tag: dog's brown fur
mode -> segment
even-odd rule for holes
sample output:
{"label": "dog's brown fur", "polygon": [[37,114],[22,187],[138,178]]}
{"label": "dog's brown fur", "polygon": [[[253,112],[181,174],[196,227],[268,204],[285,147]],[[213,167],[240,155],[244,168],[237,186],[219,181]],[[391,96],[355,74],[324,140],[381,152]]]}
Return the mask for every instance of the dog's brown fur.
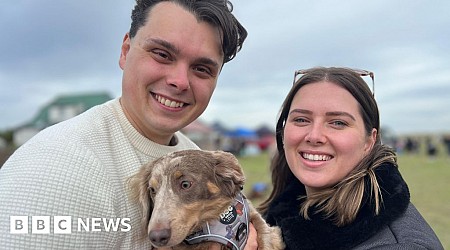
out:
{"label": "dog's brown fur", "polygon": [[[208,249],[211,243],[207,242],[194,245],[188,245],[182,242],[187,236],[196,231],[207,221],[216,220],[220,215],[232,202],[244,184],[245,178],[242,169],[234,155],[221,151],[183,150],[167,155],[143,166],[130,180],[132,199],[140,205],[143,216],[142,220],[144,235],[148,235],[154,247],[171,247],[175,249]],[[268,249],[275,250],[284,248],[279,227],[269,227],[260,215],[249,202],[251,221],[257,231],[258,249],[263,250]]]}

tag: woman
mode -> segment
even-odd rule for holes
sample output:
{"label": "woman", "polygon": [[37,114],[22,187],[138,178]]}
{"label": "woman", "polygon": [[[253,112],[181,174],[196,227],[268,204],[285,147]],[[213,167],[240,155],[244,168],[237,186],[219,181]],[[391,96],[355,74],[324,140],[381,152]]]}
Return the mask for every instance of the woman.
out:
{"label": "woman", "polygon": [[277,152],[271,164],[273,190],[268,199],[261,204],[260,210],[265,216],[269,224],[281,227],[284,239],[288,249],[444,249],[436,235],[416,209],[410,202],[409,190],[398,169],[395,154],[392,149],[381,143],[379,115],[378,108],[373,94],[361,76],[371,76],[373,82],[373,72],[340,68],[324,68],[320,67],[296,72],[295,76],[303,75],[294,85],[285,100],[282,107],[277,125]]}

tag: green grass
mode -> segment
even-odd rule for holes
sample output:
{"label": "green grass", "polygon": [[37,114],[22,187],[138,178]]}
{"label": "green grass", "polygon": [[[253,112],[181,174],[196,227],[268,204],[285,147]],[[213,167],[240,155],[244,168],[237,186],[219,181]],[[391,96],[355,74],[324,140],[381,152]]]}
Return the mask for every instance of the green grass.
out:
{"label": "green grass", "polygon": [[[442,154],[434,159],[429,158],[423,154],[415,155],[400,155],[398,159],[400,171],[408,184],[411,195],[411,200],[436,233],[441,241],[445,249],[450,249],[450,157]],[[268,153],[254,156],[240,157],[239,160],[244,170],[247,180],[243,191],[247,194],[250,192],[252,185],[257,182],[264,182],[270,184],[269,158]],[[260,199],[251,201],[256,206],[262,201]]]}
{"label": "green grass", "polygon": [[439,156],[434,159],[431,159],[423,155],[403,155],[398,158],[400,171],[408,184],[411,195],[411,199],[413,203],[431,226],[438,236],[442,243],[445,249],[450,249],[450,164],[450,157],[446,156]]}

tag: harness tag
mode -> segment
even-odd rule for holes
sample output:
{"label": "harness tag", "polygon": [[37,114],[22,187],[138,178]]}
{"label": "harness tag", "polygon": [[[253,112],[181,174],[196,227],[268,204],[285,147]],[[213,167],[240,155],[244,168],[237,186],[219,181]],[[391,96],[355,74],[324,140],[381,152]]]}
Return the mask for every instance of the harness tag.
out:
{"label": "harness tag", "polygon": [[232,203],[227,210],[223,212],[217,220],[206,222],[203,226],[201,230],[190,235],[185,240],[185,242],[190,245],[208,241],[218,242],[234,250],[240,250],[244,248],[248,238],[249,226],[249,209],[247,200],[243,196],[240,191]]}

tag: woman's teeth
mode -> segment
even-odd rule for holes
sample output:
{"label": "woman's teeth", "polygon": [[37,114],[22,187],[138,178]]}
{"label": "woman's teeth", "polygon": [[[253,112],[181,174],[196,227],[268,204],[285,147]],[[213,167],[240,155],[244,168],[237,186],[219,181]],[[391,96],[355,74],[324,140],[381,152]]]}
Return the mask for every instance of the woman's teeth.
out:
{"label": "woman's teeth", "polygon": [[327,161],[331,159],[331,156],[327,155],[310,154],[306,153],[302,153],[302,157],[308,160],[315,161]]}

